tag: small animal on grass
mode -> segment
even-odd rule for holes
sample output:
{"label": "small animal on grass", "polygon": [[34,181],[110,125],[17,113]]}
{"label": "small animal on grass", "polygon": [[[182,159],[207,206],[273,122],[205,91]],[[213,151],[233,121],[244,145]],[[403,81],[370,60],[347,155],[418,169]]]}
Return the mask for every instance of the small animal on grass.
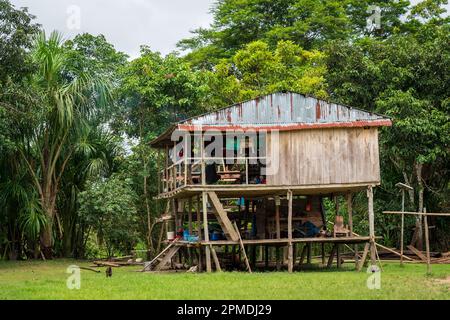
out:
{"label": "small animal on grass", "polygon": [[112,267],[108,266],[110,267],[107,267],[105,271],[106,275],[106,277],[112,277]]}

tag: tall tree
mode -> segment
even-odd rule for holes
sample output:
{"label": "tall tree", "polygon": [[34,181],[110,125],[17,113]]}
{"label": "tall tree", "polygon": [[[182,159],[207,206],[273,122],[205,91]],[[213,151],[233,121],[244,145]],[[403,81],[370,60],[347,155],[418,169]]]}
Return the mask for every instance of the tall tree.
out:
{"label": "tall tree", "polygon": [[33,221],[35,226],[39,226],[42,221],[38,211],[34,210],[36,202],[35,194],[25,169],[18,160],[17,145],[21,136],[29,132],[35,121],[34,117],[28,112],[36,102],[30,89],[24,83],[34,69],[29,53],[34,35],[38,31],[38,26],[34,21],[34,16],[30,15],[26,9],[16,9],[8,1],[0,0],[0,169],[0,251],[2,255],[8,255],[10,259],[16,259],[21,255],[24,234],[33,237]]}
{"label": "tall tree", "polygon": [[307,51],[290,41],[280,41],[274,50],[271,50],[268,44],[262,41],[257,41],[248,44],[229,59],[224,59],[211,71],[207,73],[210,90],[209,104],[215,107],[219,107],[254,98],[258,96],[278,91],[288,90],[317,96],[323,99],[327,97],[325,77],[326,67],[324,54],[316,50]]}
{"label": "tall tree", "polygon": [[[217,0],[214,5],[212,11],[214,20],[209,29],[201,28],[193,31],[195,37],[179,41],[179,48],[192,51],[186,57],[196,65],[211,67],[211,62],[216,65],[219,59],[231,56],[250,42],[261,40],[266,41],[273,49],[280,40],[290,40],[306,49],[316,49],[331,40],[337,40],[352,39],[370,34],[379,37],[386,37],[396,31],[402,30],[402,25],[401,17],[406,13],[410,3],[404,0],[346,0],[342,1],[330,0],[283,0],[279,1],[261,0]],[[367,19],[374,14],[374,10],[380,13],[382,17],[382,22],[380,28],[367,29]]]}
{"label": "tall tree", "polygon": [[134,154],[129,159],[129,166],[139,173],[134,177],[139,179],[139,183],[135,184],[135,189],[141,197],[140,208],[146,218],[147,232],[146,236],[148,249],[152,252],[155,248],[152,238],[152,231],[156,222],[154,216],[158,213],[154,210],[155,202],[151,199],[156,190],[158,175],[155,164],[157,157],[156,151],[149,149],[148,142],[159,134],[171,123],[202,111],[206,95],[208,89],[202,72],[192,70],[190,65],[175,54],[170,54],[164,57],[144,46],[141,51],[141,56],[130,63],[123,71],[123,84],[121,92],[121,101],[123,108],[122,117],[118,117],[113,128],[122,130],[135,139],[136,145],[133,149]]}
{"label": "tall tree", "polygon": [[[450,29],[448,24],[433,19],[423,24],[416,25],[412,33],[405,35],[396,35],[384,41],[371,38],[364,39],[353,44],[343,43],[336,43],[327,50],[327,63],[329,71],[327,78],[334,99],[358,107],[388,115],[393,118],[393,127],[382,131],[381,140],[381,153],[383,164],[383,184],[388,192],[378,197],[380,201],[391,202],[395,183],[402,180],[415,188],[415,195],[411,192],[410,205],[412,210],[422,210],[426,206],[429,210],[444,211],[448,206],[448,188],[450,177],[449,163],[450,127],[449,91],[450,77]],[[380,225],[389,226],[385,223]]]}
{"label": "tall tree", "polygon": [[89,129],[88,120],[100,107],[106,106],[110,98],[110,90],[107,82],[98,77],[93,77],[84,70],[72,69],[67,61],[67,52],[63,49],[61,36],[54,31],[47,40],[45,33],[40,33],[34,44],[33,59],[39,68],[32,80],[31,84],[40,98],[39,118],[40,122],[30,136],[24,137],[20,152],[31,176],[39,197],[41,206],[47,218],[47,222],[40,239],[41,249],[47,259],[52,257],[53,235],[53,225],[55,220],[61,228],[58,214],[56,210],[56,203],[62,177],[69,161],[80,147],[80,143]]}

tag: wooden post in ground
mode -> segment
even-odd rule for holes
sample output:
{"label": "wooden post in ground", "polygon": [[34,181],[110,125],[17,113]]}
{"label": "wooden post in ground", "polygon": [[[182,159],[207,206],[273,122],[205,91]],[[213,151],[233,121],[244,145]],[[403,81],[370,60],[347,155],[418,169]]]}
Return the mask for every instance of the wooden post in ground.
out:
{"label": "wooden post in ground", "polygon": [[[401,228],[400,247],[400,255],[401,253],[400,260],[400,265],[403,265],[403,260],[404,242],[404,215],[402,212],[401,216]],[[405,209],[405,191],[402,187],[402,211],[403,213]]]}
{"label": "wooden post in ground", "polygon": [[336,254],[337,246],[338,245],[334,244],[327,263],[327,267],[330,268],[332,266],[335,254]]}
{"label": "wooden post in ground", "polygon": [[428,218],[426,214],[426,208],[424,208],[424,213],[425,215],[423,217],[425,232],[425,239],[426,249],[427,267],[427,273],[430,274],[431,274],[431,268],[430,253],[429,234],[428,222]]}
{"label": "wooden post in ground", "polygon": [[[207,192],[203,192],[202,194],[203,210],[203,217],[204,233],[204,237],[206,242],[209,242],[209,238],[208,221],[208,216],[207,218],[208,212],[207,203],[208,199]],[[211,266],[211,254],[209,245],[207,245],[206,247],[205,245],[206,264],[206,268],[207,272],[211,272],[212,271]]]}
{"label": "wooden post in ground", "polygon": [[308,243],[307,244],[307,264],[312,264],[312,243],[310,242]]}
{"label": "wooden post in ground", "polygon": [[302,266],[307,253],[307,244],[305,243],[302,248],[300,257],[299,262],[299,266]]}
{"label": "wooden post in ground", "polygon": [[265,268],[268,268],[269,266],[269,247],[270,246],[266,245],[264,247],[264,256]]}
{"label": "wooden post in ground", "polygon": [[192,224],[192,207],[193,207],[192,203],[192,199],[191,196],[188,200],[188,225],[189,235],[191,236],[193,231]]}
{"label": "wooden post in ground", "polygon": [[[201,216],[200,201],[200,197],[201,196],[197,195],[197,205],[196,209],[197,223],[197,228],[198,238],[199,244],[202,240],[201,221]],[[201,244],[198,249],[199,250],[198,261],[198,268],[199,272],[202,272],[203,270],[203,260],[202,258],[203,252]]]}
{"label": "wooden post in ground", "polygon": [[211,245],[207,246],[210,248],[211,253],[213,257],[214,263],[216,267],[216,271],[220,272],[222,271],[218,257],[216,252],[213,246]]}
{"label": "wooden post in ground", "polygon": [[250,264],[249,263],[246,253],[245,247],[242,240],[239,230],[238,226],[237,225],[235,221],[234,223],[234,227],[236,231],[239,236],[239,241],[241,249],[240,251],[242,252],[247,269],[250,272],[248,273],[252,273]]}
{"label": "wooden post in ground", "polygon": [[336,256],[337,264],[337,268],[340,268],[341,266],[341,261],[340,250],[340,246],[337,242],[336,247]]}
{"label": "wooden post in ground", "polygon": [[[280,221],[280,206],[281,202],[280,197],[276,196],[275,199],[275,212],[276,232],[276,236],[278,240],[281,238]],[[280,248],[278,245],[276,248],[276,267],[277,271],[280,271],[281,269],[280,258]]]}
{"label": "wooden post in ground", "polygon": [[362,267],[363,267],[368,254],[369,249],[371,246],[371,244],[370,243],[366,243],[366,245],[365,245],[362,257],[359,261],[357,269],[357,271],[361,271]]}
{"label": "wooden post in ground", "polygon": [[323,243],[321,243],[321,251],[322,261],[322,265],[325,265],[326,261],[325,250],[325,244]]}
{"label": "wooden post in ground", "polygon": [[288,200],[288,272],[293,272],[293,253],[292,234],[292,216],[293,212],[292,211],[293,195],[291,190],[289,190],[287,194]]}
{"label": "wooden post in ground", "polygon": [[[348,193],[347,196],[347,203],[348,221],[350,233],[350,236],[354,237],[353,236],[353,218],[352,199],[352,193]],[[356,243],[354,246],[355,267],[356,269],[358,262],[358,246]]]}
{"label": "wooden post in ground", "polygon": [[367,192],[368,200],[368,206],[369,226],[370,246],[371,264],[374,265],[376,264],[376,250],[375,239],[374,218],[373,196],[373,188],[372,186],[368,186]]}

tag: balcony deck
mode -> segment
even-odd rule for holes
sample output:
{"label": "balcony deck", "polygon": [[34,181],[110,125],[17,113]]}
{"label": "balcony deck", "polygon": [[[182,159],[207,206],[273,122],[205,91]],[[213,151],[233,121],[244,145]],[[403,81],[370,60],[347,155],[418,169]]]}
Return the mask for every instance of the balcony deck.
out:
{"label": "balcony deck", "polygon": [[351,192],[356,192],[367,189],[367,185],[379,185],[379,182],[363,182],[365,183],[351,184],[301,185],[300,186],[284,185],[280,186],[261,184],[223,184],[203,185],[199,184],[191,185],[183,185],[171,191],[161,193],[154,198],[157,199],[180,198],[186,198],[195,196],[205,192],[214,191],[220,198],[227,197],[231,198],[238,197],[260,197],[278,195],[285,195],[287,190],[291,190],[294,195],[324,195],[332,193],[335,194],[343,194]]}

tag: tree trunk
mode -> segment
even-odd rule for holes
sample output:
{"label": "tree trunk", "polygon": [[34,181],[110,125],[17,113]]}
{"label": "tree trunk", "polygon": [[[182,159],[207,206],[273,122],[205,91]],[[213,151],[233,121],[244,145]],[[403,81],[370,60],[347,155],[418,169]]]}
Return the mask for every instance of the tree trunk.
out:
{"label": "tree trunk", "polygon": [[40,243],[41,251],[45,259],[52,259],[53,255],[52,248],[53,250],[53,244],[52,229],[53,225],[52,221],[49,221],[42,232],[40,238]]}
{"label": "tree trunk", "polygon": [[54,223],[56,197],[55,195],[46,197],[45,194],[42,200],[42,206],[45,212],[47,219],[47,223],[44,228],[41,232],[40,239],[40,245],[41,251],[45,259],[53,259],[53,221]]}

